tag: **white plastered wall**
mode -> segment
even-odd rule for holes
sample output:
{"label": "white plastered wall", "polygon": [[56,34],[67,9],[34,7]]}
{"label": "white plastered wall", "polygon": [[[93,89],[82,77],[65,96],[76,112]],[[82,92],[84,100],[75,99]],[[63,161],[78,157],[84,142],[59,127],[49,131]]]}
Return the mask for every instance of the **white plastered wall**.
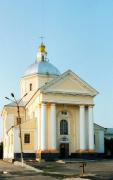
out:
{"label": "white plastered wall", "polygon": [[100,153],[104,153],[104,131],[100,130],[99,133],[99,151]]}
{"label": "white plastered wall", "polygon": [[19,133],[19,129],[18,128],[14,128],[14,153],[20,153],[21,152],[20,149],[20,142]]}
{"label": "white plastered wall", "polygon": [[14,124],[14,114],[12,113],[8,113],[7,118],[7,125],[6,129],[9,130]]}
{"label": "white plastered wall", "polygon": [[9,146],[8,149],[9,147],[8,155],[9,160],[10,159],[14,159],[14,129],[12,128],[8,134],[9,142]]}
{"label": "white plastered wall", "polygon": [[3,158],[6,159],[4,158],[9,158],[13,159],[14,152],[13,139],[14,135],[13,134],[13,130],[12,126],[14,125],[14,114],[12,113],[8,113],[4,120],[4,145]]}
{"label": "white plastered wall", "polygon": [[100,128],[94,130],[95,138],[95,149],[97,153],[104,153],[104,129]]}

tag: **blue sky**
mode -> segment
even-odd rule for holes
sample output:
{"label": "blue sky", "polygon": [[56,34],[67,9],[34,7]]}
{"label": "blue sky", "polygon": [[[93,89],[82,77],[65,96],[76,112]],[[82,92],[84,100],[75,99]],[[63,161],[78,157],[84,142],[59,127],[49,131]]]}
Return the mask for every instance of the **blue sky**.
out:
{"label": "blue sky", "polygon": [[[54,64],[63,73],[65,70],[70,69],[76,73],[83,79],[99,91],[101,93],[95,98],[94,117],[96,123],[106,127],[113,127],[113,1],[111,0],[62,0],[18,0],[1,0],[0,3],[0,85],[0,109],[2,110],[3,105],[8,102],[4,98],[4,96],[9,96],[10,92],[14,92],[19,97],[19,81],[27,66],[35,61],[38,44],[40,43],[40,36],[43,35],[50,62]],[[2,133],[2,119],[0,125],[0,137]]]}

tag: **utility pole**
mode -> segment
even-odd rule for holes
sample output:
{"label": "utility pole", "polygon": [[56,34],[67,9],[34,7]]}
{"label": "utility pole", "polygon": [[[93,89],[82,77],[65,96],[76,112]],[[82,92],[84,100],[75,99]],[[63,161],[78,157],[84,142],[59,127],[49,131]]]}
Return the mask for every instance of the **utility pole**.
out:
{"label": "utility pole", "polygon": [[20,112],[20,108],[19,104],[22,100],[27,94],[27,92],[18,102],[17,99],[16,100],[15,96],[12,92],[11,95],[14,100],[11,99],[7,97],[5,97],[6,99],[11,101],[16,104],[17,110],[17,116],[18,114],[17,123],[19,124],[17,124],[19,127],[19,132],[20,144],[21,158],[21,164],[23,168],[23,150],[22,141],[22,137],[21,124],[21,119]]}

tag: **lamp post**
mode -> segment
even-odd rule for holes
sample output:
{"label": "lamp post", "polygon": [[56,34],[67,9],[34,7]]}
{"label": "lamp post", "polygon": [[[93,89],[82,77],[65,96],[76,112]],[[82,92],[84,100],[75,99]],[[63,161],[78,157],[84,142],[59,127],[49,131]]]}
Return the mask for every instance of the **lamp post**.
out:
{"label": "lamp post", "polygon": [[20,112],[20,108],[19,104],[22,100],[27,94],[27,92],[18,102],[17,99],[16,100],[15,96],[12,92],[11,95],[14,100],[11,99],[7,97],[5,97],[6,99],[11,101],[16,104],[17,109],[17,113],[18,117],[17,122],[19,126],[19,133],[20,143],[21,157],[21,164],[23,168],[23,152],[22,139],[21,126],[21,121]]}

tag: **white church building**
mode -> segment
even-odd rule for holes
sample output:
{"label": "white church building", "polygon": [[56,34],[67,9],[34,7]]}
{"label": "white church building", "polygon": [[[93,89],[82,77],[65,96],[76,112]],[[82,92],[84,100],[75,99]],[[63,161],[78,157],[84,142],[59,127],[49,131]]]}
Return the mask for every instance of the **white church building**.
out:
{"label": "white church building", "polygon": [[[104,153],[104,128],[94,123],[93,109],[94,107],[94,98],[98,93],[97,91],[72,71],[68,70],[62,74],[61,74],[59,70],[47,60],[47,54],[45,48],[45,46],[42,42],[40,46],[39,46],[35,62],[27,68],[25,72],[20,81],[20,89],[21,95],[20,99],[23,97],[19,104],[20,117],[18,117],[17,109],[17,105],[15,103],[11,103],[4,106],[2,113],[3,121],[3,133],[4,155],[4,159],[16,159],[20,158],[21,146],[24,158],[34,158],[38,159],[40,157],[44,159],[64,158],[73,157],[95,157],[95,155]],[[20,142],[20,129],[21,127],[21,135],[22,145]],[[25,97],[24,96],[27,93]]]}

